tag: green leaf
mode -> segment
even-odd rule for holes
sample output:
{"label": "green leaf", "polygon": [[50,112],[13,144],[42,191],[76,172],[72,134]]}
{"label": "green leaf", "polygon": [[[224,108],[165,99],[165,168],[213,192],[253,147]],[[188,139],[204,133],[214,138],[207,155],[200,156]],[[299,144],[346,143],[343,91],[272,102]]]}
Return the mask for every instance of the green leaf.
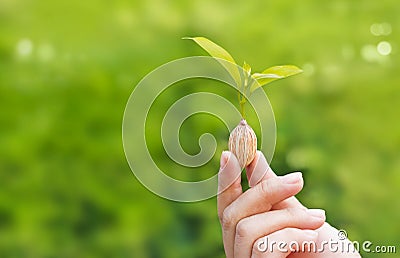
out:
{"label": "green leaf", "polygon": [[259,73],[255,73],[251,76],[254,80],[250,88],[250,93],[254,92],[257,89],[273,81],[283,78],[283,77],[280,76],[275,74],[267,74]]}
{"label": "green leaf", "polygon": [[203,37],[185,37],[182,39],[189,39],[194,41],[210,54],[212,56],[218,58],[220,58],[225,60],[236,64],[236,63],[232,56],[224,49],[215,43],[208,39]]}
{"label": "green leaf", "polygon": [[292,65],[283,65],[281,66],[274,66],[269,68],[265,70],[261,73],[255,73],[251,76],[258,82],[254,84],[253,84],[251,88],[250,87],[250,92],[252,92],[260,87],[261,87],[267,84],[276,80],[285,78],[302,72],[302,70],[296,66]]}
{"label": "green leaf", "polygon": [[226,69],[233,78],[239,87],[241,81],[239,71],[236,63],[232,56],[224,49],[220,46],[208,39],[204,37],[185,37],[181,39],[189,39],[194,41],[201,47],[206,51],[213,57],[222,59],[230,63],[223,62],[220,62],[222,66]]}

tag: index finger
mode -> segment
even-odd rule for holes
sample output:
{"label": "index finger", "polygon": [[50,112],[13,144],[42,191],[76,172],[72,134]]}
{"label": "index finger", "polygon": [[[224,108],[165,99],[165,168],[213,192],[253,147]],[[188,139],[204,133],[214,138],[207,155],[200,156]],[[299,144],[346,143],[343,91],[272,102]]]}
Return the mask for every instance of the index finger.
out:
{"label": "index finger", "polygon": [[[261,151],[257,151],[257,153],[254,159],[246,169],[246,172],[250,188],[253,187],[262,181],[271,178],[278,177],[271,168],[268,163],[265,157]],[[291,207],[305,208],[295,197],[291,197],[273,205],[273,209],[283,209]]]}

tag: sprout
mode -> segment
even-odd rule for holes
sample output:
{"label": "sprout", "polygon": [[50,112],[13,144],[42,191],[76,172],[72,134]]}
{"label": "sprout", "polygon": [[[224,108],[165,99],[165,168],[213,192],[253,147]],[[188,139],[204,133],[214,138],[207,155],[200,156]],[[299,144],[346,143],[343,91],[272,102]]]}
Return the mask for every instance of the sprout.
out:
{"label": "sprout", "polygon": [[[185,39],[189,39],[194,41],[205,50],[223,66],[234,80],[238,89],[238,100],[242,119],[236,128],[231,132],[228,145],[230,150],[237,158],[239,165],[242,169],[249,165],[256,155],[257,145],[257,138],[252,128],[247,123],[245,119],[245,104],[248,98],[255,90],[276,80],[285,78],[302,72],[302,70],[296,66],[292,65],[288,65],[274,66],[266,69],[260,73],[251,73],[252,71],[250,65],[244,62],[242,71],[239,71],[238,66],[233,58],[225,49],[206,38],[202,37],[186,37]],[[242,81],[241,72],[245,72],[243,80]]]}

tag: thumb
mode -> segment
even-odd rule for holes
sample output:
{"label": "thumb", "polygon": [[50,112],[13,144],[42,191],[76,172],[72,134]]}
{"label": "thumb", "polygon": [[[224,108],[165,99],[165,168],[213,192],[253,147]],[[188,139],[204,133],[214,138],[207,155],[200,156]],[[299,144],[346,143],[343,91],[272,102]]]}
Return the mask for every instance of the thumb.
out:
{"label": "thumb", "polygon": [[272,177],[276,177],[275,173],[273,172],[268,163],[264,155],[261,151],[257,151],[256,155],[254,159],[246,168],[246,172],[250,188],[251,187],[253,187],[261,181],[268,178]]}

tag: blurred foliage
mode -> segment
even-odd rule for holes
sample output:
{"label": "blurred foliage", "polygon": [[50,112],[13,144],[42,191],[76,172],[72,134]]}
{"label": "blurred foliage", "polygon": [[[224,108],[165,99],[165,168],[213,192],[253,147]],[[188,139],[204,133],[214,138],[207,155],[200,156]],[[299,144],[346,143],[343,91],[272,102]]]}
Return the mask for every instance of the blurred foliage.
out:
{"label": "blurred foliage", "polygon": [[[165,200],[151,193],[136,180],[125,161],[121,138],[121,123],[126,101],[139,80],[156,67],[177,58],[207,54],[191,42],[180,40],[184,36],[205,36],[222,45],[241,63],[245,59],[256,72],[277,64],[297,64],[305,70],[304,74],[272,84],[266,88],[276,116],[278,137],[272,166],[279,175],[300,169],[305,175],[305,189],[298,196],[307,206],[327,209],[328,221],[337,227],[346,229],[352,240],[369,240],[376,244],[397,245],[400,238],[400,204],[397,198],[400,193],[400,100],[399,84],[400,6],[396,0],[366,1],[287,1],[163,1],[159,0],[141,1],[28,1],[0,0],[0,257],[224,257],[214,198],[203,202],[183,204]],[[197,139],[202,133],[212,131],[218,140],[218,154],[202,169],[207,176],[213,175],[218,169],[220,151],[226,148],[228,133],[218,119],[201,115],[188,119],[181,131],[182,146],[190,153],[198,152]],[[155,112],[154,125],[160,124],[162,106],[196,89],[173,89],[160,99],[160,113]],[[156,133],[149,144],[156,150],[163,148]],[[172,166],[170,159],[159,159],[161,168]],[[395,257],[388,254],[364,254],[364,257]],[[201,83],[201,90],[214,90]],[[236,101],[234,91],[226,95]],[[153,152],[161,158],[165,154]]]}

